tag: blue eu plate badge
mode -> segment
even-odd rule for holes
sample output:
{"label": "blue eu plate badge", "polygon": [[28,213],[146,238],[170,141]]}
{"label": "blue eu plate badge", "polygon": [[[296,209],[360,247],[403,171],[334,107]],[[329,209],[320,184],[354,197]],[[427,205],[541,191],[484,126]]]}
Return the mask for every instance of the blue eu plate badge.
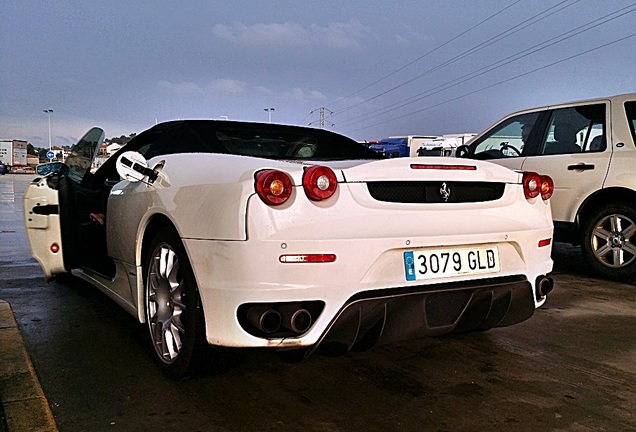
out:
{"label": "blue eu plate badge", "polygon": [[411,281],[416,280],[414,261],[414,256],[412,251],[406,251],[408,252],[404,252],[404,261],[405,265],[406,279],[407,281]]}

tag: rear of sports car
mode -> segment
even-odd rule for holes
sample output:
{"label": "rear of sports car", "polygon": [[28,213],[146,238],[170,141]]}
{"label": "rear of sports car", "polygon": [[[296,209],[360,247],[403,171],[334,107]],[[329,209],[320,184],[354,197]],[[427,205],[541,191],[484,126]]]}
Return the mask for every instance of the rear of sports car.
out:
{"label": "rear of sports car", "polygon": [[254,171],[247,187],[253,189],[244,203],[245,240],[214,242],[184,239],[199,286],[206,320],[206,333],[209,344],[231,347],[275,347],[282,350],[303,349],[307,355],[319,346],[343,351],[368,348],[378,343],[417,337],[510,325],[529,319],[552,288],[550,251],[553,233],[549,201],[553,186],[550,178],[533,173],[518,173],[487,162],[432,158],[402,158],[386,160],[307,164],[278,162],[271,167]]}

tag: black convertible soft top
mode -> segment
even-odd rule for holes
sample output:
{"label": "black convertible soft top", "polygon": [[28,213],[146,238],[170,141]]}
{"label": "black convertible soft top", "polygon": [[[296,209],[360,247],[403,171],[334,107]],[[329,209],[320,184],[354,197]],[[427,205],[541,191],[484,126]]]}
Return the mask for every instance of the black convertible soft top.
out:
{"label": "black convertible soft top", "polygon": [[383,159],[384,156],[349,138],[333,132],[320,129],[297,126],[265,123],[240,122],[220,120],[179,120],[158,124],[135,137],[121,151],[135,150],[139,152],[148,159],[159,155],[179,153],[217,153],[241,155],[283,160],[340,160],[363,159]]}

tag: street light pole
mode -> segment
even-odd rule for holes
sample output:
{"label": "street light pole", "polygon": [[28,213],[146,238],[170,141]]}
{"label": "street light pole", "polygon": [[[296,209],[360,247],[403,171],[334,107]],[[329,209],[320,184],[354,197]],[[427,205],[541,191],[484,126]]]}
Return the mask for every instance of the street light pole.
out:
{"label": "street light pole", "polygon": [[46,109],[42,111],[48,114],[48,125],[49,145],[49,151],[52,151],[51,134],[51,113],[53,113],[53,110],[51,109]]}
{"label": "street light pole", "polygon": [[272,108],[265,108],[264,111],[268,112],[268,122],[271,123],[271,120],[272,112],[275,111],[275,108],[271,107]]}

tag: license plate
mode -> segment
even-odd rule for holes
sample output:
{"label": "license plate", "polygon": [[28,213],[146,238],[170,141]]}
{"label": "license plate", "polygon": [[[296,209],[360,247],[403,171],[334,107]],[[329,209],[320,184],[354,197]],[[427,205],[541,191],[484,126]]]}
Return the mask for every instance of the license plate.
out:
{"label": "license plate", "polygon": [[449,248],[439,249],[422,249],[404,252],[404,262],[407,281],[443,278],[461,275],[495,273],[500,271],[500,266],[497,246],[484,247]]}

